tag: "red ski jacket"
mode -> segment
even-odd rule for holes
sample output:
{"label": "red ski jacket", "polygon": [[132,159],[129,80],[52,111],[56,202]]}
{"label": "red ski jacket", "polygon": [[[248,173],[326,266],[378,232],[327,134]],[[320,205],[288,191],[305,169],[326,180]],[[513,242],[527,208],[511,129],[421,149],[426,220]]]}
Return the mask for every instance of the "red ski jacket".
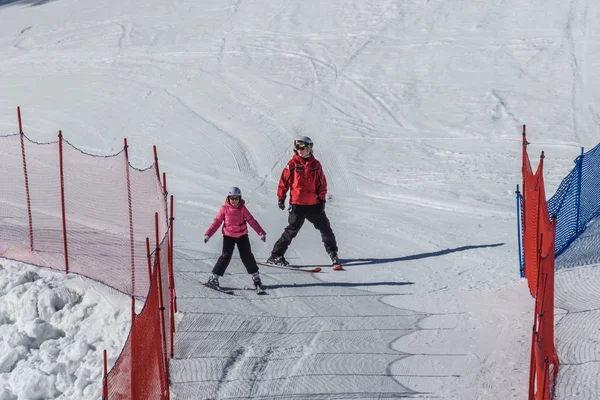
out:
{"label": "red ski jacket", "polygon": [[294,154],[283,171],[279,182],[277,194],[278,199],[285,199],[289,189],[290,193],[290,204],[299,205],[314,205],[326,200],[327,188],[327,182],[320,162],[312,156],[306,159]]}

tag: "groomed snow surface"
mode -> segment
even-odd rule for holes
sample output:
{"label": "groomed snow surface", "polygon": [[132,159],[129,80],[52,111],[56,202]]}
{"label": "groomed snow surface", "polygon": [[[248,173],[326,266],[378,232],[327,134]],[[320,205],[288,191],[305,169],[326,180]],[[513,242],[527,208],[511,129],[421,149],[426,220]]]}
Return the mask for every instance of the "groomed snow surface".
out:
{"label": "groomed snow surface", "polygon": [[[380,399],[403,398],[458,400],[526,399],[534,302],[519,275],[514,187],[521,182],[521,125],[527,124],[531,160],[545,150],[546,193],[552,195],[584,146],[587,150],[598,143],[600,44],[600,3],[579,1],[508,1],[216,0],[108,0],[100,2],[0,0],[0,134],[18,133],[15,106],[22,106],[25,134],[37,142],[55,142],[59,128],[72,144],[92,154],[115,154],[127,137],[131,162],[142,169],[153,163],[152,144],[158,147],[161,170],[167,173],[169,192],[175,196],[175,273],[179,309],[174,358],[170,364],[173,399]],[[80,277],[2,262],[0,400],[47,399],[100,399],[102,349],[107,348],[112,366],[129,331],[128,298]],[[276,188],[281,171],[292,154],[291,143],[297,135],[310,135],[329,182],[327,209],[347,271],[331,272],[318,233],[307,223],[285,255],[292,263],[323,266],[324,272],[314,275],[260,267],[269,295],[257,297],[250,289],[251,280],[236,257],[221,282],[236,291],[233,297],[202,287],[222,249],[219,234],[205,244],[201,240],[231,185],[240,186],[249,209],[268,233],[265,245],[250,231],[254,255],[264,261],[286,224],[287,214],[277,208]],[[598,310],[600,303],[598,257],[586,250],[585,256],[572,256],[556,276],[556,342],[561,363],[556,399],[600,399]]]}

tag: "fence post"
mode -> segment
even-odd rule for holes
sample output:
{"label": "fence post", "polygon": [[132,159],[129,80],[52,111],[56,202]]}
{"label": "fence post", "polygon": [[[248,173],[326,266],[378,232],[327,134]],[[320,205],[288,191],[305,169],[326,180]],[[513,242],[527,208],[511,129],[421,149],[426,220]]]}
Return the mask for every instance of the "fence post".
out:
{"label": "fence post", "polygon": [[576,233],[580,232],[580,201],[581,195],[582,173],[582,167],[584,155],[584,149],[582,146],[581,151],[581,155],[577,159],[577,174],[578,180],[577,184],[576,203]]}
{"label": "fence post", "polygon": [[30,249],[33,253],[34,249],[33,232],[32,217],[31,204],[29,187],[27,167],[24,142],[24,135],[22,127],[22,121],[21,116],[20,107],[17,107],[19,130],[21,147],[23,166],[25,185],[26,198],[28,213],[29,225],[29,229]]}
{"label": "fence post", "polygon": [[135,298],[133,294],[131,296],[131,322],[130,337],[134,338],[131,342],[131,354],[130,377],[130,386],[131,394],[130,392],[131,399],[134,399],[134,393],[136,385],[135,380],[136,372],[134,367],[136,358],[136,350],[135,352],[136,347],[134,344],[135,340],[135,332],[136,326],[135,321],[136,317],[135,310]]}
{"label": "fence post", "polygon": [[519,190],[519,185],[516,185],[516,196],[517,218],[517,226],[518,248],[519,257],[520,277],[523,278],[524,276],[524,269],[522,257],[522,249],[521,238],[522,234],[521,225],[522,220],[521,199],[521,194]]}
{"label": "fence post", "polygon": [[543,386],[542,393],[540,399],[549,399],[549,392],[548,388],[549,380],[549,361],[548,357],[545,357],[544,362],[544,364]]}
{"label": "fence post", "polygon": [[[173,215],[173,195],[171,195],[169,204],[168,200],[168,195],[166,174],[163,171],[163,185],[165,200],[168,209],[170,203],[170,215],[167,215],[168,220],[167,223],[167,230],[169,233],[168,247],[167,260],[168,276],[169,282],[170,302],[170,306],[173,307],[174,297],[174,292],[175,288],[173,272],[173,266],[172,262],[173,258]],[[175,307],[176,310],[176,304]]]}
{"label": "fence post", "polygon": [[156,175],[157,173],[157,178],[160,184],[162,185],[159,167],[158,157],[157,154],[157,149],[155,144],[153,147],[155,165]]}
{"label": "fence post", "polygon": [[531,344],[530,364],[528,392],[528,400],[535,400],[535,380],[537,373],[535,352],[536,350],[536,328],[537,314],[534,309],[534,321],[532,329]]}
{"label": "fence post", "polygon": [[[128,153],[128,145],[127,140],[128,139],[124,138],[125,169],[126,175],[126,181],[128,204],[129,227],[130,245],[131,271],[131,293],[134,297],[136,293],[135,282],[135,250],[134,233],[133,222],[132,201],[131,186],[130,173]],[[133,323],[133,317],[132,320]]]}
{"label": "fence post", "polygon": [[157,212],[155,214],[155,230],[156,248],[155,253],[156,265],[155,265],[157,277],[157,285],[159,305],[159,312],[160,330],[162,334],[161,353],[163,357],[163,372],[164,386],[167,399],[170,398],[169,391],[169,377],[168,356],[168,352],[166,340],[165,318],[164,313],[165,309],[163,296],[162,283],[161,260],[160,261],[161,254],[159,234],[159,216]]}
{"label": "fence post", "polygon": [[107,369],[107,352],[105,349],[103,352],[103,358],[104,360],[103,365],[104,371],[103,382],[102,399],[104,400],[108,400],[108,387],[107,378],[108,374]]}
{"label": "fence post", "polygon": [[[537,345],[537,336],[539,325],[539,316],[538,314],[540,298],[539,292],[541,284],[541,272],[539,267],[541,258],[541,250],[540,245],[536,245],[536,252],[538,263],[538,274],[536,278],[536,289],[534,307],[534,320],[532,328],[531,356],[530,361],[529,388],[529,393],[528,400],[532,400],[536,399],[535,392],[536,382],[539,378],[539,372],[536,355],[536,350],[540,351]],[[543,242],[544,235],[542,232],[539,239],[539,243]]]}
{"label": "fence post", "polygon": [[149,286],[151,286],[152,280],[152,272],[151,257],[150,246],[150,242],[148,237],[146,237],[146,246],[148,265],[149,282]]}
{"label": "fence post", "polygon": [[18,123],[19,127],[19,133],[23,135],[22,122],[20,110],[20,106],[17,106]]}
{"label": "fence post", "polygon": [[170,248],[169,263],[169,270],[171,282],[171,292],[173,307],[174,312],[177,312],[177,302],[175,285],[173,268],[174,238],[174,199],[172,194],[170,197],[170,219],[169,217],[170,224],[169,228],[170,238],[170,243],[169,250]]}
{"label": "fence post", "polygon": [[[527,147],[528,143],[526,137],[526,125],[522,125],[522,180],[523,194],[527,194],[527,189],[525,179],[525,174],[523,173],[526,160],[527,160]],[[521,198],[521,207],[522,213],[521,218],[522,226],[521,230],[524,236],[527,232],[526,215],[525,214],[527,209],[526,206],[526,197],[522,195]],[[524,276],[527,267],[526,260],[523,260],[521,270],[522,268],[522,277]],[[522,246],[525,247],[525,241]]]}
{"label": "fence post", "polygon": [[[128,204],[130,239],[131,274],[131,330],[130,335],[134,338],[135,322],[136,315],[135,312],[135,262],[134,239],[133,220],[132,207],[131,188],[127,138],[124,138],[125,167],[126,173],[126,181]],[[134,399],[135,377],[135,370],[134,366],[135,360],[135,346],[131,345],[131,356],[132,364],[130,370],[131,394],[131,398]]]}
{"label": "fence post", "polygon": [[63,140],[62,131],[59,131],[58,138],[59,136],[59,163],[61,194],[62,221],[63,233],[64,254],[65,260],[65,270],[67,275],[69,272],[69,260],[68,255],[67,232],[66,223],[65,200],[64,188],[65,186],[64,182],[63,157]]}
{"label": "fence post", "polygon": [[169,274],[170,294],[170,341],[170,358],[174,358],[174,340],[175,324],[175,320],[174,316],[177,311],[176,300],[176,296],[174,276],[173,269],[173,223],[174,219],[173,214],[173,195],[170,196],[169,240],[168,269]]}
{"label": "fence post", "polygon": [[[543,233],[540,238],[540,205],[542,201],[546,202],[545,198],[541,198],[541,192],[539,183],[541,178],[543,174],[543,161],[545,157],[544,151],[542,151],[540,157],[539,165],[538,167],[541,175],[537,177],[538,181],[536,190],[538,199],[537,198],[536,221],[535,231],[536,233],[536,241],[535,248],[538,255],[536,262],[537,273],[536,282],[539,277],[541,268],[541,262],[539,256],[541,252],[541,246],[543,237]],[[539,286],[536,286],[536,299],[537,297],[537,291],[539,290]],[[540,285],[537,282],[536,285]]]}

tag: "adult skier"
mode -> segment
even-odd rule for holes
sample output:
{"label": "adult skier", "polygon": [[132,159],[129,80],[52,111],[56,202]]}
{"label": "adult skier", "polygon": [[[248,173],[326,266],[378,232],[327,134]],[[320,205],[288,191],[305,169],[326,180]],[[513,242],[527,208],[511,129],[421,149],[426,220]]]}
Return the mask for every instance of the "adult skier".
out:
{"label": "adult skier", "polygon": [[281,174],[277,192],[278,206],[281,210],[285,210],[285,202],[288,190],[290,192],[288,224],[281,236],[274,245],[267,263],[275,265],[288,266],[288,261],[283,257],[292,241],[297,235],[306,220],[312,223],[316,229],[320,232],[324,246],[334,266],[339,265],[337,242],[325,210],[327,190],[327,181],[320,162],[314,157],[312,140],[307,135],[293,141],[293,150],[294,154]]}

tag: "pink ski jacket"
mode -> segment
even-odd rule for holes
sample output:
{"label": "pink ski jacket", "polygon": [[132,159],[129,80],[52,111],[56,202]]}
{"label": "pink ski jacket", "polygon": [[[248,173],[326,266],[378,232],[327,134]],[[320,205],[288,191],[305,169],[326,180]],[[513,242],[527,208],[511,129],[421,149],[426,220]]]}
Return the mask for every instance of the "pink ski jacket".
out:
{"label": "pink ski jacket", "polygon": [[224,236],[238,238],[248,233],[247,224],[248,222],[258,235],[262,236],[266,233],[245,206],[245,202],[242,198],[237,208],[227,203],[221,206],[214,220],[206,232],[204,236],[212,237],[219,227],[223,224],[222,232]]}

